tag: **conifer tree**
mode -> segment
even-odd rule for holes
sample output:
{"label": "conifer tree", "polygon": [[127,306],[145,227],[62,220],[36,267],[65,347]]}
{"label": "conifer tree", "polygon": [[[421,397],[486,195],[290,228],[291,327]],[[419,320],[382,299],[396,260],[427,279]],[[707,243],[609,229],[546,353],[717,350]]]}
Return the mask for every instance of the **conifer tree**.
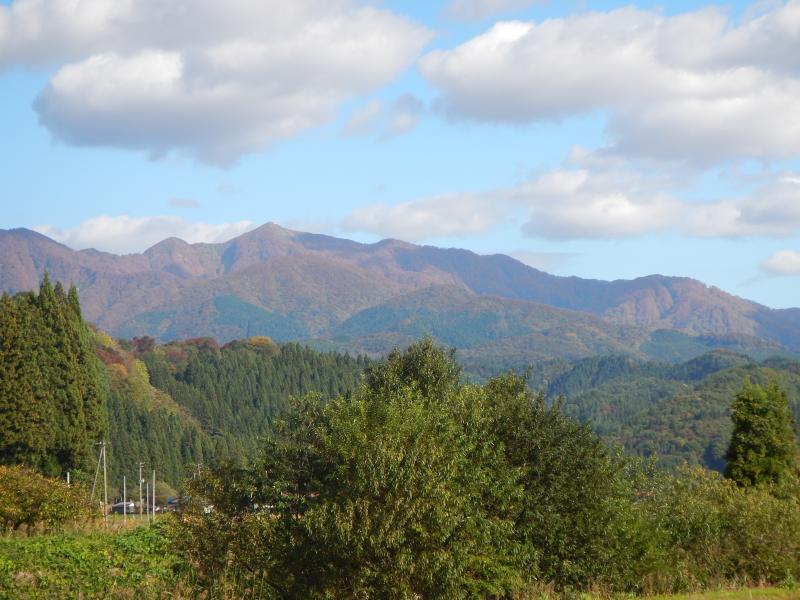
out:
{"label": "conifer tree", "polygon": [[34,340],[32,334],[32,316],[27,296],[13,299],[4,293],[0,301],[0,462],[7,464],[23,463],[40,468],[47,449],[53,443],[52,413],[51,406],[39,395],[41,374],[35,356]]}
{"label": "conifer tree", "polygon": [[51,476],[61,475],[62,471],[88,467],[93,443],[102,438],[107,428],[107,419],[105,411],[106,393],[102,385],[99,362],[90,332],[81,316],[77,290],[73,287],[68,294],[59,282],[53,285],[46,273],[38,294],[22,293],[12,298],[5,296],[0,304],[0,461],[8,463],[23,462]]}
{"label": "conifer tree", "polygon": [[779,482],[786,478],[796,466],[797,448],[795,438],[795,428],[786,393],[773,381],[765,388],[747,382],[737,396],[732,408],[732,417],[734,429],[726,457],[725,475],[741,486],[749,486]]}

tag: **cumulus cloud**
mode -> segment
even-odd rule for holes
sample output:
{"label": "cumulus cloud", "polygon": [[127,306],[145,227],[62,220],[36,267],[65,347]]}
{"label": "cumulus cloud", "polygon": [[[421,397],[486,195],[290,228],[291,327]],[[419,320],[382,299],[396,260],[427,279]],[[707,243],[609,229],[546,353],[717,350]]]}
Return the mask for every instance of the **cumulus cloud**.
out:
{"label": "cumulus cloud", "polygon": [[800,230],[800,177],[790,174],[780,177],[757,190],[750,196],[722,200],[694,205],[692,211],[687,217],[685,224],[691,234],[702,237],[723,237],[788,236]]}
{"label": "cumulus cloud", "polygon": [[395,206],[376,204],[359,208],[347,217],[344,228],[406,239],[417,240],[442,236],[483,233],[522,213],[521,228],[525,235],[536,238],[554,240],[631,238],[657,232],[675,232],[691,237],[730,238],[790,236],[800,231],[800,178],[792,174],[785,175],[746,196],[703,201],[682,199],[677,192],[666,193],[664,178],[625,168],[608,169],[564,168],[545,173],[514,186],[476,194],[447,195],[406,202]]}
{"label": "cumulus cloud", "polygon": [[800,252],[789,250],[783,250],[774,254],[765,260],[761,265],[762,271],[770,275],[785,276],[793,276],[800,275]]}
{"label": "cumulus cloud", "polygon": [[498,224],[505,216],[503,207],[479,195],[447,195],[432,198],[402,203],[392,206],[383,203],[359,207],[349,214],[342,223],[342,228],[346,231],[357,231],[374,233],[382,236],[414,241],[445,236],[457,236],[484,232]]}
{"label": "cumulus cloud", "polygon": [[496,14],[501,13],[524,9],[539,3],[542,0],[452,0],[445,10],[445,14],[454,19],[467,21],[474,20],[479,20]]}
{"label": "cumulus cloud", "polygon": [[441,91],[438,107],[452,117],[499,123],[519,123],[554,120],[599,110],[609,113],[607,131],[611,149],[633,156],[643,155],[668,160],[686,160],[703,165],[741,157],[768,159],[800,155],[800,65],[795,58],[800,52],[800,0],[790,0],[738,23],[716,8],[670,16],[631,7],[604,12],[587,12],[539,22],[510,21],[497,23],[487,31],[454,48],[429,52],[418,64],[426,79]]}
{"label": "cumulus cloud", "polygon": [[126,215],[118,216],[99,216],[86,220],[74,228],[64,229],[51,225],[41,225],[33,228],[38,232],[75,249],[93,248],[118,254],[141,252],[168,237],[176,237],[191,243],[205,242],[210,243],[226,241],[254,228],[256,224],[250,221],[243,221],[217,224],[201,223],[191,223],[173,216],[133,217]]}
{"label": "cumulus cloud", "polygon": [[340,104],[347,98],[369,92],[389,82],[412,61],[432,35],[425,28],[387,10],[359,6],[352,0],[296,0],[289,3],[277,0],[234,0],[225,3],[209,0],[180,4],[163,0],[18,0],[0,10],[0,65],[52,65],[58,68],[34,104],[41,123],[58,138],[75,145],[108,146],[144,150],[155,156],[176,151],[209,163],[230,164],[241,156],[335,119]]}
{"label": "cumulus cloud", "polygon": [[594,173],[584,170],[559,170],[544,175],[513,190],[511,196],[515,201],[529,208],[530,216],[522,228],[525,233],[532,236],[553,239],[568,239],[615,238],[636,236],[673,227],[679,221],[682,211],[682,204],[675,199],[651,189],[646,179],[634,174],[622,173]]}

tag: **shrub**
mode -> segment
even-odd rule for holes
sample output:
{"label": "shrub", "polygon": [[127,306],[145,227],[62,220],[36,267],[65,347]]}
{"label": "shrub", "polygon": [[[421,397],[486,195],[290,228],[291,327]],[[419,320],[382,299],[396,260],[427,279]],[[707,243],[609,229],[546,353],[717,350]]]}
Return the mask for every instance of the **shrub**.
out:
{"label": "shrub", "polygon": [[20,465],[12,466],[0,466],[0,528],[3,532],[16,531],[25,528],[30,532],[39,527],[48,530],[58,529],[68,523],[83,521],[93,516],[93,510],[89,503],[85,487],[77,484],[70,486],[58,479],[48,478],[29,468]]}
{"label": "shrub", "polygon": [[713,472],[697,467],[683,467],[674,473],[656,472],[651,475],[650,486],[639,507],[646,520],[650,538],[654,541],[651,569],[643,584],[646,592],[667,592],[707,588],[725,582],[744,584],[780,583],[788,577],[800,577],[800,496],[796,482],[788,481],[778,487],[743,488]]}

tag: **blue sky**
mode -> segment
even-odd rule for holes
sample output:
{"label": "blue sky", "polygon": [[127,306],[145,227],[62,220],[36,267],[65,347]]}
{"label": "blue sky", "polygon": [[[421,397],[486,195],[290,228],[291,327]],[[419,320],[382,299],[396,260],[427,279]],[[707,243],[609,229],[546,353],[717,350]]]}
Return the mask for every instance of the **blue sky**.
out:
{"label": "blue sky", "polygon": [[800,1],[743,3],[456,0],[417,3],[298,0],[294,2],[197,0],[190,16],[163,0],[118,1],[17,0],[0,2],[0,157],[3,178],[0,228],[32,227],[76,248],[92,246],[115,252],[139,251],[169,234],[193,241],[219,241],[266,221],[366,241],[390,237],[487,253],[505,252],[551,273],[606,279],[629,278],[654,273],[689,276],[774,307],[796,306],[800,282],[800,61]]}

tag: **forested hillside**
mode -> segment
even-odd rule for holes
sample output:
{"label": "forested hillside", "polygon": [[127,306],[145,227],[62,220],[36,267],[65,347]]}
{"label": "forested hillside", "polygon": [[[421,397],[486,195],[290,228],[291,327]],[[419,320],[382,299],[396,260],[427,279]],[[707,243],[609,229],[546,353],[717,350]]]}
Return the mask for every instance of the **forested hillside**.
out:
{"label": "forested hillside", "polygon": [[745,381],[763,385],[775,380],[786,392],[796,419],[800,419],[800,362],[784,358],[772,358],[759,362],[741,354],[718,350],[684,363],[676,364],[642,361],[626,355],[596,357],[573,362],[545,361],[534,365],[530,372],[530,387],[544,391],[551,401],[562,398],[564,411],[582,421],[591,423],[595,431],[612,443],[620,443],[630,452],[648,457],[656,457],[662,465],[674,466],[686,461],[721,471],[725,451],[731,432],[730,407],[732,400]]}
{"label": "forested hillside", "polygon": [[214,449],[212,441],[196,420],[166,393],[152,386],[147,368],[143,362],[121,344],[100,332],[95,332],[96,350],[106,367],[105,371],[108,382],[108,464],[111,488],[117,493],[121,491],[123,474],[133,486],[138,478],[138,464],[142,463],[143,472],[148,475],[155,469],[158,480],[176,487],[182,479],[188,465],[207,462],[214,459]]}
{"label": "forested hillside", "polygon": [[[68,291],[44,278],[39,294],[23,293],[0,300],[0,461],[10,464],[25,463],[54,476],[71,470],[74,477],[92,478],[96,467],[97,443],[106,439],[112,490],[120,488],[123,474],[135,482],[140,462],[148,475],[155,468],[158,480],[178,487],[187,469],[250,457],[283,411],[289,398],[315,393],[326,399],[346,395],[356,388],[369,361],[334,352],[318,352],[296,343],[277,344],[268,338],[257,336],[223,345],[208,337],[160,345],[148,336],[120,342],[84,324],[75,288]],[[529,386],[553,400],[562,398],[564,412],[592,425],[596,433],[638,455],[657,457],[661,464],[674,466],[685,461],[719,470],[731,430],[729,414],[731,400],[746,379],[761,385],[776,380],[787,392],[791,407],[800,418],[800,362],[783,357],[760,361],[732,351],[717,350],[683,363],[647,362],[631,355],[615,354],[571,361],[545,358],[520,367],[529,371]],[[466,380],[494,374],[500,365],[467,362]],[[431,325],[445,329],[448,323],[432,318]]]}
{"label": "forested hillside", "polygon": [[319,353],[298,344],[277,345],[267,338],[255,337],[220,347],[213,339],[205,338],[156,346],[152,339],[135,339],[132,345],[148,369],[152,385],[174,400],[179,407],[194,419],[212,440],[213,454],[216,460],[235,459],[252,454],[259,438],[270,432],[274,421],[282,412],[289,397],[317,393],[325,399],[350,393],[357,386],[366,363],[366,359],[333,353]]}
{"label": "forested hillside", "polygon": [[0,464],[26,464],[52,476],[64,476],[68,470],[74,479],[92,480],[97,464],[99,442],[106,441],[109,482],[113,495],[121,490],[123,474],[135,486],[140,462],[148,475],[155,469],[158,481],[177,488],[188,468],[240,459],[252,454],[259,437],[268,433],[290,396],[316,392],[324,399],[349,393],[357,385],[367,360],[334,353],[319,353],[297,344],[278,345],[261,336],[220,346],[209,338],[156,346],[151,337],[119,342],[85,324],[75,288],[66,291],[45,278],[38,293],[24,293],[0,298]]}

